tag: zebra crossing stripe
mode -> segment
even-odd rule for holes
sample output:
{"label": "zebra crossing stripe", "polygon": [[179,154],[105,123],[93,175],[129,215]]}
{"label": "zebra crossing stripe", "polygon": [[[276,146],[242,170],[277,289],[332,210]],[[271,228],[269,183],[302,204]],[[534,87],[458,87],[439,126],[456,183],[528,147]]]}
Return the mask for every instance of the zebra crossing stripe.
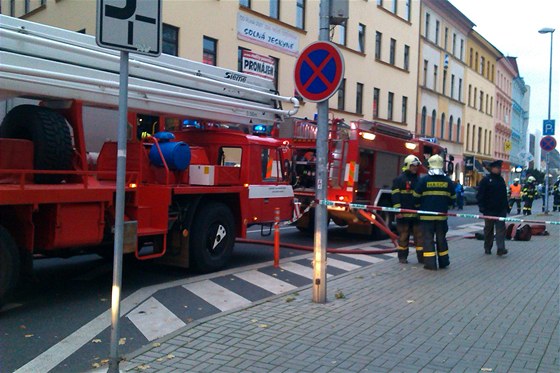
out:
{"label": "zebra crossing stripe", "polygon": [[295,286],[275,278],[263,273],[256,270],[250,270],[252,271],[243,272],[235,274],[234,276],[239,278],[252,284],[262,288],[274,294],[278,294],[292,290],[296,289]]}
{"label": "zebra crossing stripe", "polygon": [[327,258],[327,266],[330,266],[338,268],[343,270],[348,271],[354,270],[362,267],[362,266],[346,262],[336,259],[331,258]]}
{"label": "zebra crossing stripe", "polygon": [[147,340],[151,341],[169,334],[186,325],[186,324],[167,308],[153,297],[151,297],[141,304],[127,315],[127,317],[141,333],[145,336]]}
{"label": "zebra crossing stripe", "polygon": [[235,293],[228,289],[221,286],[210,280],[205,280],[203,281],[183,285],[183,288],[193,293],[221,311],[227,311],[232,309],[250,305],[251,301]]}
{"label": "zebra crossing stripe", "polygon": [[383,261],[383,259],[373,256],[369,255],[353,254],[338,254],[344,257],[346,257],[362,261],[370,263],[377,263]]}

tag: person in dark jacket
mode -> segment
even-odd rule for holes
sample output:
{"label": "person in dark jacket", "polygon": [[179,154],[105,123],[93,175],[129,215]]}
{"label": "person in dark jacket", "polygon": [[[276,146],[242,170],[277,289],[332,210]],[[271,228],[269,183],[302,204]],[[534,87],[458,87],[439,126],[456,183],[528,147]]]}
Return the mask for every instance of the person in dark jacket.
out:
{"label": "person in dark jacket", "polygon": [[[443,170],[444,164],[443,158],[437,154],[432,156],[428,159],[429,169],[428,175],[421,178],[414,193],[415,200],[418,208],[421,210],[445,213],[452,207],[455,199],[455,187],[453,182],[450,178],[446,176]],[[439,266],[440,270],[450,265],[446,235],[448,229],[447,216],[442,216],[427,214],[421,214],[420,218],[424,241],[423,250],[424,268],[430,270],[436,270]],[[436,261],[436,253],[435,246],[437,246],[437,264]],[[434,233],[436,242],[434,247]]]}
{"label": "person in dark jacket", "polygon": [[527,183],[523,186],[522,191],[522,198],[524,202],[523,211],[523,215],[532,215],[532,205],[534,201],[538,197],[538,193],[537,189],[535,185],[536,179],[532,176],[527,177]]}
{"label": "person in dark jacket", "polygon": [[[492,161],[485,164],[490,173],[480,181],[477,196],[480,213],[489,216],[506,217],[509,209],[507,194],[507,186],[501,175],[502,160]],[[505,222],[492,219],[485,219],[484,232],[484,246],[485,254],[491,254],[494,238],[494,229],[497,248],[497,256],[507,255],[508,251],[505,247]]]}
{"label": "person in dark jacket", "polygon": [[[418,168],[422,162],[414,155],[408,155],[404,160],[403,173],[393,180],[392,191],[392,202],[394,208],[410,209],[414,210],[415,208],[413,193],[418,183]],[[397,229],[399,235],[397,251],[399,262],[404,264],[408,263],[409,245],[409,238],[412,233],[416,249],[417,258],[419,263],[423,263],[422,240],[422,233],[419,224],[418,214],[412,213],[400,213],[396,215]]]}
{"label": "person in dark jacket", "polygon": [[552,188],[553,202],[553,212],[560,211],[560,176],[558,176],[557,179]]}

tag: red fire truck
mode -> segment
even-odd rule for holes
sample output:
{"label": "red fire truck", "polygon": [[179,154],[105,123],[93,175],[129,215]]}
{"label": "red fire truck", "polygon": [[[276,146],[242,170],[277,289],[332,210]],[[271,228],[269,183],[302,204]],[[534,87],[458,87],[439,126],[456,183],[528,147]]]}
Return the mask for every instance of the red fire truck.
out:
{"label": "red fire truck", "polygon": [[[400,174],[404,158],[410,154],[417,155],[424,165],[420,169],[420,173],[426,173],[427,158],[435,153],[445,156],[445,149],[428,139],[414,138],[412,133],[407,130],[377,122],[361,120],[348,123],[339,119],[331,119],[329,123],[328,162],[328,180],[327,199],[332,201],[392,207],[391,198],[392,180]],[[278,127],[278,137],[291,143],[292,160],[291,175],[295,195],[301,204],[301,208],[308,211],[295,223],[301,231],[311,231],[314,226],[314,212],[312,206],[315,201],[315,145],[317,129],[317,122],[304,119],[288,118]],[[347,226],[348,232],[378,236],[384,236],[383,230],[371,224],[370,220],[348,208],[336,206],[328,206],[329,219],[339,226]],[[391,226],[392,214],[383,212],[374,216],[381,224]]]}
{"label": "red fire truck", "polygon": [[[275,208],[280,208],[282,221],[292,218],[293,190],[283,171],[285,149],[280,140],[262,136],[252,131],[297,112],[298,100],[276,94],[273,84],[263,79],[166,55],[156,58],[130,56],[128,135],[126,163],[124,251],[142,259],[157,259],[168,264],[185,267],[193,266],[202,271],[214,271],[225,265],[231,255],[236,237],[245,237],[248,225],[273,223]],[[15,288],[20,274],[31,270],[34,257],[63,257],[91,252],[112,256],[116,185],[119,52],[99,48],[90,36],[8,17],[0,16],[0,97],[6,110],[0,129],[0,301]],[[281,102],[289,102],[292,110],[281,109]]]}

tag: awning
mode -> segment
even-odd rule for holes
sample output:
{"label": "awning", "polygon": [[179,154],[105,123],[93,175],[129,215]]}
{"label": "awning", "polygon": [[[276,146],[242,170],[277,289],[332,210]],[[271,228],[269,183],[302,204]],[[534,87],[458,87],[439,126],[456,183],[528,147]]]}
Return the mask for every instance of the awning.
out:
{"label": "awning", "polygon": [[475,159],[475,165],[474,163],[475,169],[478,173],[481,173],[485,175],[489,174],[489,173],[485,167],[483,166],[481,162]]}

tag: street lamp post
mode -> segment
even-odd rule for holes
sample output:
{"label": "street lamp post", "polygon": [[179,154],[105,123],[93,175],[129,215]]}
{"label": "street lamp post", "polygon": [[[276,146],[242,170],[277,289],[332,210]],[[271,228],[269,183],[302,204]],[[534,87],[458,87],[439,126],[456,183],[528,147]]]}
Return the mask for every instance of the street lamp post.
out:
{"label": "street lamp post", "polygon": [[[541,28],[538,32],[542,34],[550,33],[550,60],[549,77],[548,100],[548,115],[547,119],[550,120],[551,118],[551,96],[552,74],[552,66],[553,38],[554,28]],[[549,152],[547,152],[546,157],[545,185],[545,200],[544,198],[545,211],[544,209],[545,215],[549,213],[548,207],[549,193],[549,182],[548,178],[549,170]]]}

